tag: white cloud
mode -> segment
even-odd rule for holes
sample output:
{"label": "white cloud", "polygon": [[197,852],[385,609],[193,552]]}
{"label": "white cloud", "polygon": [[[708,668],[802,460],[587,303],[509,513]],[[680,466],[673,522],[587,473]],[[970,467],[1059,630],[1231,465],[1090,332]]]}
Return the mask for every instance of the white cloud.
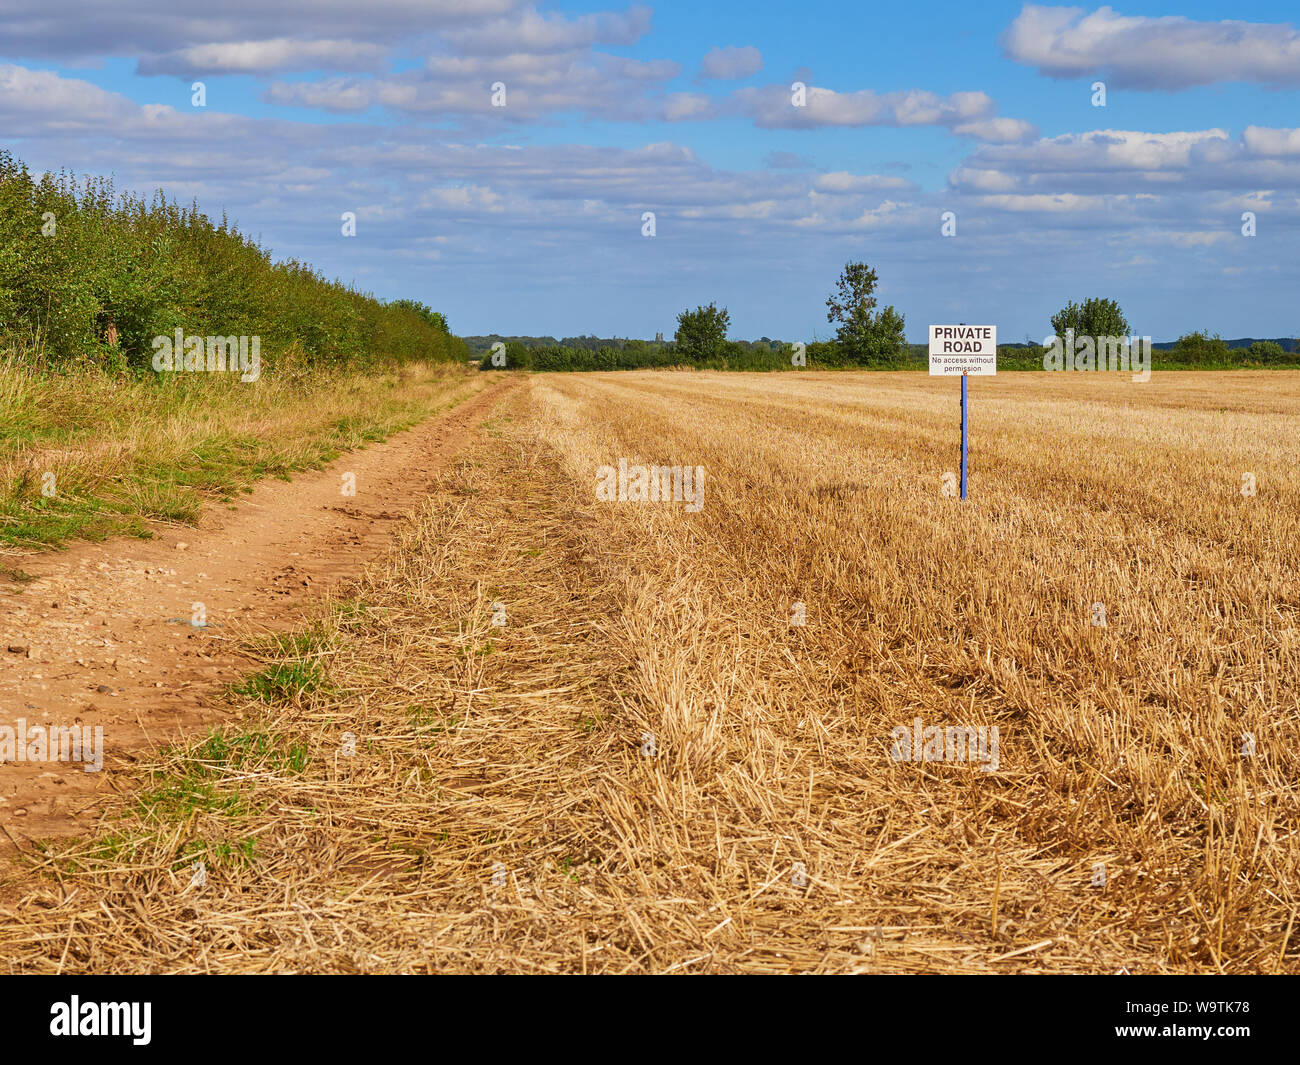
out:
{"label": "white cloud", "polygon": [[741,47],[729,46],[712,48],[705,56],[702,62],[699,77],[710,79],[738,79],[752,76],[762,70],[763,62],[761,52],[757,48],[750,46]]}
{"label": "white cloud", "polygon": [[1278,129],[1250,126],[1243,131],[1242,140],[1248,152],[1260,156],[1300,156],[1300,129]]}
{"label": "white cloud", "polygon": [[1181,16],[1123,16],[1106,5],[1089,14],[1084,8],[1026,5],[1000,38],[1005,55],[1054,78],[1099,77],[1120,89],[1180,89],[1219,82],[1253,82],[1282,86],[1300,86],[1300,33],[1290,24],[1251,23],[1237,20],[1197,21]]}
{"label": "white cloud", "polygon": [[1044,213],[1078,212],[1102,208],[1106,202],[1102,196],[1084,196],[1071,193],[1058,194],[1008,195],[988,195],[981,198],[982,204],[999,207],[1010,211]]}
{"label": "white cloud", "polygon": [[701,94],[681,93],[674,93],[667,96],[661,116],[668,121],[699,120],[711,118],[717,113],[712,98]]}
{"label": "white cloud", "polygon": [[1146,213],[1225,218],[1236,203],[1259,204],[1262,210],[1287,201],[1271,199],[1274,190],[1300,190],[1300,131],[1250,127],[1237,138],[1222,129],[1154,133],[1142,131],[1100,130],[1041,139],[1022,145],[983,145],[950,173],[948,186],[952,193],[986,197],[993,195],[1036,196],[1074,195],[1107,197],[1111,203],[1129,200]]}
{"label": "white cloud", "polygon": [[449,208],[458,211],[501,213],[503,209],[503,197],[488,187],[476,186],[458,186],[460,187],[440,188],[427,190],[418,202],[421,207]]}
{"label": "white cloud", "polygon": [[922,219],[917,209],[907,204],[887,200],[877,206],[867,209],[848,223],[849,228],[858,229],[880,229],[885,227],[918,226],[922,224]]}
{"label": "white cloud", "polygon": [[1185,248],[1208,247],[1220,244],[1229,245],[1241,239],[1239,233],[1234,230],[1230,231],[1220,230],[1218,231],[1170,231],[1150,238],[1153,243],[1165,243]]}
{"label": "white cloud", "polygon": [[[315,108],[337,113],[362,113],[376,107],[412,115],[443,120],[474,117],[480,121],[480,131],[506,124],[516,125],[563,112],[610,120],[638,121],[666,117],[672,120],[706,118],[705,98],[680,94],[676,97],[657,97],[653,94],[680,73],[680,65],[670,60],[645,61],[596,53],[586,57],[517,54],[501,57],[430,57],[424,68],[380,77],[341,77],[302,82],[272,82],[264,96],[270,103]],[[505,106],[494,106],[492,85],[499,82],[505,86]]]}
{"label": "white cloud", "polygon": [[[114,124],[132,120],[137,114],[136,108],[122,96],[103,90],[89,82],[64,77],[52,72],[32,70],[18,65],[0,64],[0,115],[10,120],[6,124],[9,129],[24,128],[28,134],[49,134],[78,129],[101,130]],[[28,121],[14,121],[20,116]]]}
{"label": "white cloud", "polygon": [[597,44],[627,46],[634,44],[649,31],[652,13],[649,7],[632,6],[623,14],[604,12],[588,14],[571,19],[559,13],[543,15],[533,8],[481,24],[445,31],[440,35],[462,55],[503,56],[521,52],[533,55],[563,53],[588,49]]}
{"label": "white cloud", "polygon": [[881,94],[870,90],[843,93],[815,86],[806,86],[806,104],[796,107],[790,87],[783,85],[770,85],[765,87],[741,89],[734,96],[737,106],[761,127],[791,129],[830,126],[850,127],[877,126],[956,125],[966,121],[990,116],[995,109],[994,101],[983,92],[958,92],[945,97],[922,90],[899,91]]}
{"label": "white cloud", "polygon": [[[393,47],[437,33],[480,24],[518,12],[524,0],[371,0],[361,5],[352,0],[262,0],[258,2],[214,3],[210,0],[133,0],[129,3],[86,3],[82,0],[6,0],[4,7],[4,52],[12,57],[84,59],[103,55],[138,58],[142,72],[178,63],[188,50],[208,46],[291,40],[299,43],[344,41]],[[369,69],[372,60],[364,48],[358,48],[359,69]],[[337,70],[346,57],[335,53],[330,65]]]}
{"label": "white cloud", "polygon": [[954,171],[950,178],[951,185],[966,191],[979,193],[1010,192],[1018,187],[1019,178],[1015,175],[992,169],[963,166]]}
{"label": "white cloud", "polygon": [[161,55],[144,57],[139,60],[138,69],[141,74],[169,74],[183,77],[231,74],[258,74],[276,71],[324,69],[358,70],[380,68],[389,50],[383,46],[350,41],[320,40],[298,40],[283,37],[270,40],[198,45]]}
{"label": "white cloud", "polygon": [[1105,129],[1041,139],[1028,144],[987,146],[977,151],[965,164],[966,169],[986,169],[1015,170],[1023,174],[1038,175],[1141,171],[1153,179],[1161,171],[1182,171],[1197,161],[1213,163],[1226,160],[1234,151],[1228,132],[1222,129],[1160,133]]}
{"label": "white cloud", "polygon": [[859,175],[844,171],[837,171],[820,174],[814,177],[813,184],[816,190],[823,193],[854,193],[872,190],[888,189],[893,190],[910,187],[910,182],[901,178],[876,175]]}
{"label": "white cloud", "polygon": [[1022,142],[1037,136],[1038,128],[1027,121],[1004,117],[977,120],[956,125],[952,130],[956,135],[971,136],[989,143],[1007,143]]}

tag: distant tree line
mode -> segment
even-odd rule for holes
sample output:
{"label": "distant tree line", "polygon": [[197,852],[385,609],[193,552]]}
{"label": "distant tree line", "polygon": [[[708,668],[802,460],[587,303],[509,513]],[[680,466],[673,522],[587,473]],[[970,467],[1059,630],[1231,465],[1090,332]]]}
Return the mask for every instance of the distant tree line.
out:
{"label": "distant tree line", "polygon": [[[467,336],[462,338],[475,358],[490,352],[494,343],[516,344],[530,351],[557,347],[595,352],[604,349],[628,349],[639,352],[671,349],[673,342],[660,337],[654,340],[615,337],[603,338],[593,336],[566,337],[558,340],[550,336],[512,336],[496,334],[478,336]],[[763,337],[752,341],[730,341],[752,351],[781,351],[783,341]]]}
{"label": "distant tree line", "polygon": [[711,357],[696,359],[688,357],[672,343],[630,342],[621,347],[606,346],[594,350],[563,345],[530,348],[517,341],[501,341],[502,347],[495,355],[489,350],[482,355],[479,365],[482,370],[508,369],[542,371],[592,371],[687,367],[696,369],[775,370],[790,368],[795,348],[791,345],[780,347],[757,346],[737,341],[726,341],[720,350]]}
{"label": "distant tree line", "polygon": [[[1300,367],[1300,341],[1288,338],[1261,340],[1249,338],[1231,342],[1217,335],[1212,336],[1203,331],[1186,334],[1174,342],[1152,343],[1152,368],[1165,370],[1186,369],[1217,369],[1287,367]],[[1043,369],[1043,360],[1047,349],[1039,343],[1028,341],[1021,344],[998,345],[998,367],[1010,371]],[[1130,334],[1114,333],[1079,333],[1078,336],[1122,336]]]}
{"label": "distant tree line", "polygon": [[[1256,366],[1262,367],[1300,365],[1300,342],[1289,339],[1256,340],[1252,338],[1231,342],[1217,335],[1194,331],[1183,335],[1176,342],[1152,344],[1152,369],[1221,369]],[[1064,338],[1071,333],[1076,337],[1127,337],[1136,335],[1118,303],[1111,299],[1095,297],[1076,303],[1072,301],[1050,318],[1053,335]],[[1009,370],[1042,369],[1045,347],[1029,339],[1024,345],[999,346],[999,366]]]}
{"label": "distant tree line", "polygon": [[1243,347],[1232,347],[1219,335],[1210,336],[1206,331],[1185,334],[1168,351],[1157,351],[1156,365],[1175,364],[1191,368],[1243,366],[1300,365],[1300,354],[1297,350],[1297,341],[1290,341],[1290,350],[1277,340],[1256,340]]}
{"label": "distant tree line", "polygon": [[686,367],[699,369],[778,370],[805,367],[848,367],[903,368],[915,359],[915,353],[905,340],[903,316],[890,306],[877,310],[877,274],[864,263],[847,263],[834,292],[827,302],[829,321],[838,325],[835,339],[807,344],[793,344],[766,337],[750,342],[728,339],[729,311],[713,302],[680,312],[672,341],[604,340],[594,337],[567,338],[559,343],[550,337],[534,338],[491,336],[466,338],[467,344],[480,358],[480,369],[585,370],[632,369],[650,367]]}
{"label": "distant tree line", "polygon": [[[837,326],[834,339],[797,345],[766,337],[748,342],[729,339],[730,313],[713,302],[680,312],[672,341],[585,337],[506,337],[497,335],[465,338],[471,349],[481,357],[480,369],[528,369],[542,371],[577,371],[675,367],[729,370],[783,370],[805,368],[927,369],[929,345],[906,343],[903,316],[892,306],[880,306],[876,296],[877,272],[862,262],[847,262],[826,305],[828,321]],[[1153,344],[1152,369],[1300,366],[1299,342],[1291,340],[1252,340],[1234,345],[1218,336],[1192,332],[1171,344]],[[1069,303],[1050,318],[1055,336],[1127,338],[1133,330],[1116,300],[1097,297]],[[1031,339],[1022,344],[1002,344],[997,351],[1000,370],[1043,370],[1047,348]]]}

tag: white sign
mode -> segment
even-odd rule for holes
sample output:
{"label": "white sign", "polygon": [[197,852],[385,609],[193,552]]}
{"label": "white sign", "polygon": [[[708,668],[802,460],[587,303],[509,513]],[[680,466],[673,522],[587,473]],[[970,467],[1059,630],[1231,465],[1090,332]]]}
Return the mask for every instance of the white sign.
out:
{"label": "white sign", "polygon": [[929,330],[929,371],[931,375],[996,375],[997,342],[995,325],[930,325]]}

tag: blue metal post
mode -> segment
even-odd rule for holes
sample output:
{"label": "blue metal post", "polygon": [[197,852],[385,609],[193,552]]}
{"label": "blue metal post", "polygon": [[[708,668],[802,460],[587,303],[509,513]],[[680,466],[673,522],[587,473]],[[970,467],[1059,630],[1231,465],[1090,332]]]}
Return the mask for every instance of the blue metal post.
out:
{"label": "blue metal post", "polygon": [[968,455],[967,438],[967,375],[963,374],[961,380],[961,473],[960,498],[964,501],[967,497],[967,459]]}

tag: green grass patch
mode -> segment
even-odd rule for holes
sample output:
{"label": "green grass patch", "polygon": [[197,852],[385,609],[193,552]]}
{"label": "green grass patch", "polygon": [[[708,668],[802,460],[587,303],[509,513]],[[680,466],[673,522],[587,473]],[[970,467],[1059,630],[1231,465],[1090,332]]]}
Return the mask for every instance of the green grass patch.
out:
{"label": "green grass patch", "polygon": [[303,696],[331,690],[324,672],[315,662],[299,661],[275,664],[262,671],[248,677],[231,689],[234,694],[255,698],[270,704],[295,702]]}
{"label": "green grass patch", "polygon": [[295,472],[321,468],[348,450],[378,442],[467,397],[474,390],[475,378],[459,367],[425,365],[345,371],[327,369],[295,375],[276,374],[269,366],[260,381],[245,383],[210,374],[171,375],[87,370],[64,373],[41,372],[17,359],[0,357],[0,544],[47,550],[77,539],[99,540],[116,535],[148,536],[148,520],[193,526],[205,506],[232,500],[268,476],[288,481]]}

